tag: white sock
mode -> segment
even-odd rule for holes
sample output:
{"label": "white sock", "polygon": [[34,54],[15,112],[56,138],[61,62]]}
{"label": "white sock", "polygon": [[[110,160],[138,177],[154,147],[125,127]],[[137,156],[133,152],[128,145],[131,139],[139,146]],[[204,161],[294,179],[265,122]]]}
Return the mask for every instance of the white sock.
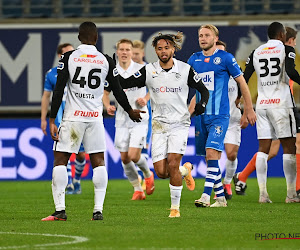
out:
{"label": "white sock", "polygon": [[53,198],[55,205],[56,212],[57,211],[65,210],[65,189],[68,183],[68,178],[66,166],[62,165],[58,165],[53,168],[52,185],[52,190]]}
{"label": "white sock", "polygon": [[296,158],[294,154],[283,154],[283,168],[286,180],[287,188],[287,196],[291,198],[292,198],[297,195],[296,192],[296,170],[297,172],[296,163]]}
{"label": "white sock", "polygon": [[225,166],[226,166],[226,173],[224,179],[224,184],[230,184],[235,173],[237,168],[238,162],[237,158],[233,161],[231,161],[227,159]]}
{"label": "white sock", "polygon": [[122,165],[125,173],[129,181],[132,185],[134,187],[134,191],[143,191],[143,190],[139,181],[138,177],[138,173],[134,163],[132,161],[127,164],[124,164],[122,161]]}
{"label": "white sock", "polygon": [[267,180],[267,164],[268,154],[266,154],[262,152],[258,152],[257,154],[256,163],[256,169],[258,185],[259,185],[260,195],[266,196],[267,195],[268,195],[266,186]]}
{"label": "white sock", "polygon": [[71,170],[72,168],[70,160],[69,160],[66,168],[67,168],[68,181],[68,185],[71,184],[72,184],[72,171]]}
{"label": "white sock", "polygon": [[94,209],[94,213],[98,211],[102,212],[103,210],[103,206],[106,193],[107,186],[108,180],[108,174],[105,166],[99,166],[93,169],[93,178],[92,178],[94,185],[94,195],[95,193],[94,200],[94,204],[95,202]]}
{"label": "white sock", "polygon": [[143,172],[144,178],[148,178],[151,177],[152,174],[148,166],[147,160],[143,154],[141,154],[141,156],[138,162],[136,162],[136,164],[141,170]]}
{"label": "white sock", "polygon": [[181,194],[183,186],[174,186],[170,184],[169,185],[170,189],[171,203],[171,209],[179,209],[180,205]]}

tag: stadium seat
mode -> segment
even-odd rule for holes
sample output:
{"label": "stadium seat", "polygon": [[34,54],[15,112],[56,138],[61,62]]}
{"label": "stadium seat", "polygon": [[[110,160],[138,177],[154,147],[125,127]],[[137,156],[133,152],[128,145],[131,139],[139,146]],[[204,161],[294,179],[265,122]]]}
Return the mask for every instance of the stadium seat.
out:
{"label": "stadium seat", "polygon": [[22,17],[23,13],[23,1],[21,0],[2,0],[2,14],[4,18],[17,18]]}
{"label": "stadium seat", "polygon": [[264,9],[264,0],[248,0],[250,1],[245,1],[244,4],[241,9],[244,14],[262,14],[266,12]]}
{"label": "stadium seat", "polygon": [[90,0],[90,10],[89,15],[95,17],[108,17],[113,16],[113,4],[111,0],[102,0],[100,4],[100,1],[98,0]]}
{"label": "stadium seat", "polygon": [[62,0],[62,13],[64,17],[81,17],[83,13],[83,4],[81,0]]}
{"label": "stadium seat", "polygon": [[173,11],[173,4],[172,0],[150,0],[150,8],[149,13],[146,13],[147,15],[152,16],[168,16],[172,15]]}
{"label": "stadium seat", "polygon": [[236,12],[234,10],[233,1],[231,0],[223,1],[225,0],[211,0],[210,3],[210,7],[208,13],[208,14],[213,15],[225,15],[236,14]]}
{"label": "stadium seat", "polygon": [[143,15],[144,8],[143,1],[144,0],[123,0],[123,15],[126,16],[130,17],[131,16],[139,16]]}
{"label": "stadium seat", "polygon": [[183,5],[183,7],[184,15],[191,16],[202,15],[204,12],[204,5],[202,1],[194,0],[184,0]]}
{"label": "stadium seat", "polygon": [[51,17],[53,14],[53,8],[54,10],[53,1],[51,0],[31,0],[30,7],[30,12],[29,17]]}
{"label": "stadium seat", "polygon": [[270,8],[269,13],[276,14],[287,14],[293,12],[294,8],[294,1],[286,0],[285,1],[279,0],[281,1],[276,0],[272,0],[270,3]]}

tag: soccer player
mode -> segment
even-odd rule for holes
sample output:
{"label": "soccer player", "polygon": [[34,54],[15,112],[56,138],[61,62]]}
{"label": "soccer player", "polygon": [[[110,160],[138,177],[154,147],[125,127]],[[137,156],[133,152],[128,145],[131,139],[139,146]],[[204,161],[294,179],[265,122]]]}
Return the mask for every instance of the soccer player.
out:
{"label": "soccer player", "polygon": [[[103,220],[102,212],[108,179],[106,168],[104,164],[105,136],[102,114],[103,109],[102,100],[104,85],[105,80],[109,81],[115,96],[118,101],[134,121],[140,122],[141,118],[140,113],[144,111],[132,109],[125,94],[121,88],[118,79],[118,72],[112,59],[98,51],[95,46],[98,39],[98,31],[96,25],[91,22],[84,22],[79,27],[79,33],[78,38],[82,43],[77,49],[63,54],[59,62],[58,70],[57,83],[53,94],[49,124],[52,138],[55,141],[53,146],[54,154],[54,164],[52,182],[52,191],[55,207],[55,212],[51,215],[41,220],[43,221],[66,220],[67,218],[65,211],[65,188],[67,185],[67,173],[66,166],[70,156],[73,152],[77,154],[82,141],[86,151],[90,156],[93,172],[94,194],[95,192],[94,203],[95,201],[92,220]],[[55,124],[55,120],[59,108],[61,104],[66,84],[68,89],[66,99],[66,104],[59,130]]]}
{"label": "soccer player", "polygon": [[[238,85],[234,79],[231,76],[228,83],[228,94],[230,106],[230,116],[228,129],[225,136],[224,143],[225,151],[227,156],[226,165],[225,163],[226,171],[225,177],[223,183],[224,192],[226,200],[228,200],[232,198],[231,182],[237,168],[238,161],[237,156],[241,140],[241,129],[245,128],[249,125],[247,119],[241,119],[242,115],[241,116],[240,101],[240,90]],[[220,50],[226,51],[226,43],[220,40],[216,41],[216,47]],[[196,101],[196,95],[191,100],[189,109],[191,114]],[[241,125],[241,121],[243,122]]]}
{"label": "soccer player", "polygon": [[247,82],[255,70],[258,77],[258,95],[256,107],[257,118],[257,134],[259,142],[259,149],[256,158],[256,166],[257,178],[260,192],[259,203],[272,203],[269,197],[266,186],[267,180],[267,161],[272,139],[278,138],[283,148],[283,168],[287,185],[287,193],[286,202],[289,203],[288,200],[296,197],[296,161],[295,157],[296,149],[295,145],[296,129],[295,119],[293,110],[294,104],[293,98],[289,84],[289,80],[285,76],[286,73],[294,81],[299,82],[300,76],[294,68],[294,62],[295,56],[294,49],[290,46],[285,46],[286,38],[286,29],[280,22],[272,22],[268,28],[268,36],[270,40],[253,51],[247,60],[245,72],[245,78]]}
{"label": "soccer player", "polygon": [[137,40],[133,40],[132,43],[133,43],[132,56],[132,60],[137,63],[144,65],[148,64],[144,61],[145,52],[144,51],[144,47],[145,45],[143,41]]}
{"label": "soccer player", "polygon": [[[138,173],[135,164],[142,170],[146,184],[146,192],[149,196],[153,193],[155,188],[154,183],[154,173],[149,169],[146,157],[141,154],[142,148],[146,146],[146,140],[148,128],[148,121],[149,117],[148,110],[146,105],[149,99],[149,94],[147,94],[146,87],[140,88],[134,87],[132,88],[124,89],[130,104],[133,107],[139,108],[144,111],[142,122],[138,123],[134,123],[129,117],[122,107],[118,106],[116,114],[116,118],[115,125],[116,129],[115,138],[115,146],[121,154],[122,165],[125,173],[134,190],[132,200],[143,200],[146,198],[138,177]],[[133,45],[131,40],[127,39],[120,39],[116,45],[117,50],[116,52],[118,59],[117,68],[119,73],[122,77],[127,78],[144,66],[132,61],[132,49]],[[112,110],[116,110],[116,107],[110,105],[109,94],[112,89],[108,81],[108,83],[104,91],[103,102],[109,114],[113,116]]]}
{"label": "soccer player", "polygon": [[[230,74],[239,85],[245,101],[245,116],[251,125],[255,125],[256,117],[255,113],[253,109],[249,90],[241,71],[234,57],[228,52],[220,50],[216,47],[216,42],[218,41],[219,31],[214,25],[209,24],[200,26],[198,31],[199,39],[199,44],[202,51],[195,53],[189,58],[188,63],[192,66],[202,79],[210,93],[209,100],[204,114],[196,118],[196,149],[197,153],[206,157],[207,165],[207,170],[206,179],[204,187],[204,191],[200,199],[194,201],[197,207],[210,207],[210,199],[213,186],[216,196],[216,202],[211,207],[226,207],[227,205],[221,180],[221,172],[218,164],[224,145],[224,139],[229,123],[229,113],[230,109],[228,95],[228,83]],[[198,102],[200,95],[196,91],[196,99]]]}
{"label": "soccer player", "polygon": [[[47,127],[47,122],[46,118],[47,116],[51,93],[53,92],[56,84],[57,78],[57,67],[54,67],[47,72],[45,79],[43,96],[41,102],[41,128],[44,134],[47,135],[46,129]],[[85,158],[85,154],[83,146],[81,144],[78,155],[76,153],[75,166],[75,177],[73,181],[72,179],[71,164],[69,160],[67,167],[68,175],[68,184],[66,190],[66,194],[81,194],[81,184],[80,186],[81,175],[84,169],[86,162]],[[57,49],[57,54],[60,59],[62,54],[69,51],[74,50],[73,46],[69,43],[65,43],[59,45]],[[59,126],[62,118],[65,105],[65,101],[66,91],[65,91],[63,99],[62,104],[59,109],[57,117],[55,121],[55,125]]]}
{"label": "soccer player", "polygon": [[[237,195],[244,195],[247,187],[246,181],[249,176],[256,168],[256,162],[257,152],[249,162],[242,172],[238,173],[234,176],[235,188]],[[295,59],[295,53],[294,48],[296,44],[297,31],[290,27],[286,27],[286,35],[285,44],[290,54],[287,60],[288,66],[291,72],[293,70],[292,74],[297,78],[297,71],[295,70],[295,66],[293,58]],[[296,121],[297,132],[296,139],[296,153],[297,171],[296,190],[299,190],[296,194],[300,193],[300,158],[299,156],[300,154],[300,118],[298,114],[297,108],[294,108],[295,117]],[[280,145],[280,140],[277,139],[272,141],[269,153],[268,161],[277,155]],[[294,197],[290,198],[286,198],[286,203],[299,202],[299,197]],[[290,78],[286,79],[289,83],[292,94],[293,92],[293,82]]]}
{"label": "soccer player", "polygon": [[186,149],[190,123],[190,115],[187,106],[188,91],[190,87],[197,89],[201,94],[201,100],[195,105],[195,114],[198,115],[204,112],[209,95],[208,91],[198,76],[189,65],[174,58],[174,52],[181,48],[183,34],[179,32],[176,34],[159,34],[153,38],[152,44],[159,59],[157,62],[147,64],[132,76],[126,79],[121,78],[121,84],[128,87],[138,86],[139,87],[147,86],[150,96],[152,111],[152,156],[155,172],[159,178],[170,178],[171,208],[169,218],[180,217],[180,203],[182,188],[182,178],[183,176],[189,190],[195,189],[195,183],[191,174],[192,164],[186,162],[183,167],[179,165]]}

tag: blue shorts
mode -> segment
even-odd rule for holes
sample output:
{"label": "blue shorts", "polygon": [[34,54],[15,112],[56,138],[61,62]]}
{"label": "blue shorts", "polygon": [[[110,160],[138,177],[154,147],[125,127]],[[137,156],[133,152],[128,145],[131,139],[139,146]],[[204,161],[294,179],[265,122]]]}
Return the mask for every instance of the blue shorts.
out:
{"label": "blue shorts", "polygon": [[206,156],[206,148],[210,148],[214,149],[218,151],[223,151],[224,147],[224,141],[226,133],[228,128],[230,115],[200,115],[196,116],[195,125],[195,135],[196,153],[197,155]]}

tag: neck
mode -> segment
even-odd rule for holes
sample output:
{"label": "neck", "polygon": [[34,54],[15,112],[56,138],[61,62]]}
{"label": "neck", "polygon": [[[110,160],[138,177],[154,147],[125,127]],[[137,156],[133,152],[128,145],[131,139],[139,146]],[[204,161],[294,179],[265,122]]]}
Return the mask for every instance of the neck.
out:
{"label": "neck", "polygon": [[217,48],[218,47],[214,46],[208,50],[203,50],[203,54],[206,56],[210,56],[214,54],[214,53]]}
{"label": "neck", "polygon": [[119,64],[121,67],[122,68],[125,70],[127,70],[129,67],[131,63],[131,61],[124,62],[120,62],[119,60]]}
{"label": "neck", "polygon": [[160,60],[159,59],[160,66],[164,69],[169,69],[173,67],[174,61],[173,63],[173,58],[169,58],[171,59],[169,61],[165,63]]}

